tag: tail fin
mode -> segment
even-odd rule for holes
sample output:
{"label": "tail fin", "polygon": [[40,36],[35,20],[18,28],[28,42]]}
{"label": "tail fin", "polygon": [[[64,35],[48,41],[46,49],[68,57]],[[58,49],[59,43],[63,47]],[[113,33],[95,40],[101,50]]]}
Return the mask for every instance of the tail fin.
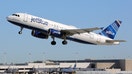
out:
{"label": "tail fin", "polygon": [[119,28],[121,23],[123,23],[119,20],[114,20],[116,21],[111,24],[100,33],[99,34],[103,35],[112,39],[114,39],[115,36]]}
{"label": "tail fin", "polygon": [[73,69],[76,69],[76,64],[75,62]]}

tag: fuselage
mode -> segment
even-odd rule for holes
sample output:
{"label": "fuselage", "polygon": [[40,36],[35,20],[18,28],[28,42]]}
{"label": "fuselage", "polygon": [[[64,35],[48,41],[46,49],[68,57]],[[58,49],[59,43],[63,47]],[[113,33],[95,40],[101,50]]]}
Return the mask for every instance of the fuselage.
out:
{"label": "fuselage", "polygon": [[[48,34],[46,33],[50,30],[48,29],[53,29],[58,31],[59,32],[59,31],[69,29],[79,29],[73,26],[63,24],[52,21],[42,18],[35,16],[25,13],[15,13],[15,14],[8,16],[7,19],[8,21],[16,25],[21,27],[22,28],[27,28],[33,30],[37,30],[46,34]],[[112,39],[102,35],[92,32],[87,32],[89,33],[85,33],[75,34],[71,36],[67,36],[66,39],[81,43],[87,44],[102,45],[114,45],[119,44],[119,42],[107,43],[106,40],[112,40]],[[59,35],[55,35],[53,36],[59,38],[63,39],[62,38],[59,34],[59,33],[57,34]]]}

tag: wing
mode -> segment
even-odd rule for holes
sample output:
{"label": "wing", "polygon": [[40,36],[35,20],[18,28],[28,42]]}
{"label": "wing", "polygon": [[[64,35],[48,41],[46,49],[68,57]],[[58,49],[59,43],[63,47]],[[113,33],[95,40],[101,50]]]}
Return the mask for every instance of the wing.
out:
{"label": "wing", "polygon": [[102,28],[94,27],[96,28],[92,28],[80,29],[73,29],[61,30],[61,33],[66,35],[69,36],[76,34],[85,33],[87,33],[88,31],[88,33],[92,31],[101,29]]}

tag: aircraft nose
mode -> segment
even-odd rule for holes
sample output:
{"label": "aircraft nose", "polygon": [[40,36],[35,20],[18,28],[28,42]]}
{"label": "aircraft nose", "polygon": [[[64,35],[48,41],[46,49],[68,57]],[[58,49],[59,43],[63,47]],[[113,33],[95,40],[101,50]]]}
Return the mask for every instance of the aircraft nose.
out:
{"label": "aircraft nose", "polygon": [[11,16],[8,16],[6,17],[7,21],[11,21],[12,17],[11,19]]}
{"label": "aircraft nose", "polygon": [[10,17],[8,15],[6,18],[8,22],[10,18]]}

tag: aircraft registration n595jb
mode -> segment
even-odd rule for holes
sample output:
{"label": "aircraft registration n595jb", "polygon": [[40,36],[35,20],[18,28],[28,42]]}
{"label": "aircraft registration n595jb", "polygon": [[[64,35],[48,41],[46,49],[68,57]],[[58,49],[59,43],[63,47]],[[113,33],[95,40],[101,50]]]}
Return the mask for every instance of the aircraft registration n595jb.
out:
{"label": "aircraft registration n595jb", "polygon": [[[125,40],[114,40],[116,34],[121,24],[121,21],[117,20],[114,21],[114,22],[104,29],[96,27],[92,28],[90,28],[80,29],[73,26],[66,25],[52,21],[42,18],[25,13],[15,13],[7,17],[7,19],[9,22],[14,24],[15,25],[20,26],[20,31],[17,33],[22,34],[23,27],[24,28],[30,29],[32,30],[31,35],[38,38],[44,39],[48,39],[50,35],[53,40],[52,42],[51,40],[51,44],[54,45],[56,44],[55,38],[58,38],[63,39],[62,44],[65,45],[69,42],[66,41],[69,40],[77,42],[86,44],[101,45],[116,45],[120,43],[121,42],[125,42]],[[101,29],[103,30],[99,33],[94,33],[93,31]]]}

